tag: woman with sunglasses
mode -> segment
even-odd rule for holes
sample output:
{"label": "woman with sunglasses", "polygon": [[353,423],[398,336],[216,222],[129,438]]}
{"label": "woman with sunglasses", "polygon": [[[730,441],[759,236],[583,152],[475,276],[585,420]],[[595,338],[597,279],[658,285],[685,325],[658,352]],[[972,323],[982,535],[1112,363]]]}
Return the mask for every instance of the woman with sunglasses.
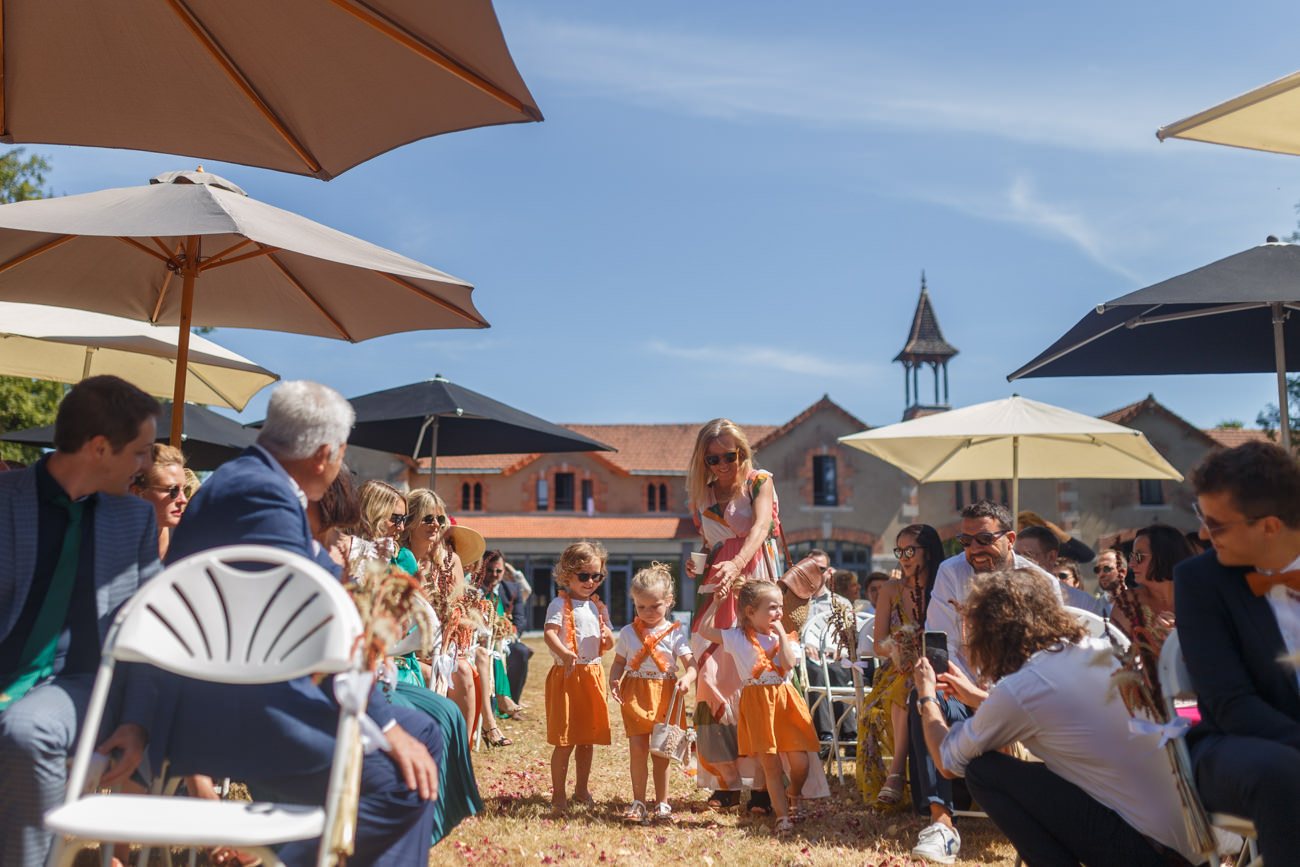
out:
{"label": "woman with sunglasses", "polygon": [[[414,555],[425,594],[444,623],[444,646],[438,653],[453,667],[447,679],[447,696],[457,704],[465,718],[468,730],[474,731],[477,717],[482,719],[484,740],[491,747],[508,746],[512,743],[496,723],[492,704],[493,690],[484,686],[493,682],[492,653],[480,643],[480,626],[485,626],[485,612],[480,608],[484,598],[478,589],[470,590],[455,540],[456,527],[452,523],[443,500],[431,489],[415,489],[408,494],[406,503],[411,522],[402,537]],[[484,547],[479,536],[473,552],[464,552],[476,561],[482,557]],[[506,714],[517,713],[517,705],[503,701],[502,709]]]}
{"label": "woman with sunglasses", "polygon": [[[741,777],[760,772],[755,761],[745,760],[745,774],[741,772],[737,755],[736,712],[742,682],[729,656],[699,636],[697,625],[708,620],[720,630],[736,626],[736,602],[730,588],[742,579],[776,582],[783,572],[777,546],[778,508],[772,473],[753,468],[751,448],[743,431],[734,422],[721,417],[703,425],[697,436],[687,476],[689,504],[707,558],[701,579],[692,634],[692,651],[699,664],[696,694],[697,741],[701,760],[696,785],[713,790],[708,802],[715,810],[739,805]],[[766,792],[756,791],[751,794],[751,807],[757,812],[768,812]],[[697,577],[694,563],[688,557],[686,574]]]}
{"label": "woman with sunglasses", "polygon": [[1175,627],[1173,569],[1175,565],[1197,553],[1182,532],[1168,524],[1157,523],[1138,530],[1134,540],[1130,564],[1137,587],[1122,589],[1117,596],[1111,614],[1112,619],[1126,635],[1135,640],[1144,631],[1157,657],[1164,641]]}
{"label": "woman with sunglasses", "polygon": [[[908,752],[907,697],[913,686],[911,674],[919,653],[920,638],[939,566],[945,557],[940,536],[934,528],[925,524],[914,524],[903,528],[896,537],[894,556],[898,559],[902,577],[888,582],[880,591],[873,627],[873,644],[876,655],[889,658],[877,669],[872,690],[864,702],[864,724],[859,724],[858,781],[865,802],[888,806],[899,804],[903,798],[905,783],[904,774]],[[888,768],[882,763],[885,755],[892,756]]]}
{"label": "woman with sunglasses", "polygon": [[172,446],[155,442],[152,447],[152,465],[135,479],[131,486],[131,493],[151,503],[155,509],[159,536],[159,558],[165,558],[168,548],[171,530],[179,523],[189,500],[186,490],[184,457],[180,450]]}

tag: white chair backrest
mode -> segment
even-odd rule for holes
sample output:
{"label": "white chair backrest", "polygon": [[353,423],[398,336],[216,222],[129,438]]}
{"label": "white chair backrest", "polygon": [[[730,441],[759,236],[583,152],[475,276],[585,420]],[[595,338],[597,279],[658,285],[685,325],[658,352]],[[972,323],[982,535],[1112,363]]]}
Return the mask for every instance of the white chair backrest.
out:
{"label": "white chair backrest", "polygon": [[1065,610],[1071,614],[1087,628],[1091,636],[1098,638],[1112,637],[1120,647],[1125,649],[1131,644],[1130,639],[1112,624],[1108,624],[1106,620],[1094,612],[1070,606],[1064,606]]}
{"label": "white chair backrest", "polygon": [[820,650],[828,628],[829,611],[825,611],[808,618],[800,631],[800,642],[805,647]]}
{"label": "white chair backrest", "polygon": [[1196,696],[1181,648],[1176,628],[1168,636],[1162,648],[1158,664],[1158,675],[1164,697],[1172,713],[1172,705],[1175,700],[1194,700]]}
{"label": "white chair backrest", "polygon": [[859,630],[858,635],[858,657],[874,656],[874,625],[875,615],[863,612],[858,614]]}
{"label": "white chair backrest", "polygon": [[350,669],[363,626],[354,603],[335,577],[317,564],[297,554],[266,546],[238,545],[203,551],[177,562],[142,587],[117,616],[113,636],[105,645],[115,659],[148,663],[179,675],[226,683],[266,683],[284,681],[316,672],[331,673]]}
{"label": "white chair backrest", "polygon": [[[432,606],[422,594],[417,592],[412,595],[413,606],[423,609],[433,625],[431,643],[436,653],[441,646],[442,636],[442,626],[438,617]],[[402,656],[419,650],[423,643],[420,629],[413,629],[388,648],[388,656]]]}

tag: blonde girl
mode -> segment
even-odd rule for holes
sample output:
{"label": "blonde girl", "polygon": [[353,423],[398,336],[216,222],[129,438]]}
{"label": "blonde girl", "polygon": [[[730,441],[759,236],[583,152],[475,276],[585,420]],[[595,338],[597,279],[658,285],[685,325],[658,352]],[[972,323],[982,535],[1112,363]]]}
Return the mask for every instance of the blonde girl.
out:
{"label": "blonde girl", "polygon": [[[666,722],[670,705],[675,700],[684,713],[686,694],[696,677],[696,665],[681,624],[667,619],[674,601],[672,573],[665,564],[656,562],[635,574],[630,587],[637,614],[634,622],[621,630],[615,648],[615,658],[610,674],[610,694],[620,704],[624,727],[630,743],[630,766],[634,799],[623,815],[625,821],[643,823],[651,817],[646,805],[647,757],[651,760],[656,798],[652,817],[658,820],[671,819],[672,811],[667,801],[669,758],[649,755],[650,737],[656,722]],[[677,665],[680,660],[686,670],[684,677],[677,679]]]}
{"label": "blonde girl", "polygon": [[[742,679],[737,736],[739,755],[756,756],[763,769],[777,822],[774,828],[779,835],[792,832],[792,813],[797,813],[799,794],[804,794],[811,763],[808,757],[820,748],[806,703],[790,683],[791,673],[798,660],[797,642],[781,630],[782,595],[775,585],[764,581],[744,582],[735,596],[739,626],[720,630],[710,618],[699,626],[700,635],[721,646],[734,662]],[[783,777],[787,769],[790,780],[788,790]]]}
{"label": "blonde girl", "polygon": [[567,546],[553,572],[559,591],[547,609],[544,639],[554,661],[545,683],[548,742],[554,747],[551,759],[553,816],[563,816],[567,809],[567,773],[570,756],[577,750],[574,801],[588,805],[595,804],[588,786],[595,744],[611,744],[604,672],[600,656],[615,645],[607,614],[595,592],[605,578],[606,549],[598,542],[580,541]]}

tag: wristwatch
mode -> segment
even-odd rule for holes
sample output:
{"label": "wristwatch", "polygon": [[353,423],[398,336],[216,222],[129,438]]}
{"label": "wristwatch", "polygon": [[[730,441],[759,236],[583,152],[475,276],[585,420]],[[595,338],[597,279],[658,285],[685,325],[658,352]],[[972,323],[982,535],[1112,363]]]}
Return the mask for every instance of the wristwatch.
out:
{"label": "wristwatch", "polygon": [[941,704],[937,697],[933,696],[926,696],[918,699],[917,704],[918,711],[926,703],[932,702],[942,708]]}

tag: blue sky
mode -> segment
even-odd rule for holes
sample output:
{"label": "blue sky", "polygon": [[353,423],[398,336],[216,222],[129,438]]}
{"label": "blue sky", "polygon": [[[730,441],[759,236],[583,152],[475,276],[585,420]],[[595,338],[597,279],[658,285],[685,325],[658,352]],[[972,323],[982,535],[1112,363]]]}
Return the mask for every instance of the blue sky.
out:
{"label": "blue sky", "polygon": [[[475,301],[492,329],[399,334],[353,345],[322,339],[223,328],[211,337],[285,377],[319,379],[353,396],[438,374],[555,422],[691,422],[725,414],[741,422],[781,424],[826,393],[871,426],[893,423],[903,412],[902,367],[890,362],[906,338],[923,268],[945,337],[962,351],[950,365],[952,403],[964,405],[1017,393],[1096,415],[1152,394],[1196,425],[1253,418],[1276,393],[1270,376],[1077,378],[1006,381],[1004,377],[1051,343],[1096,304],[1293,231],[1300,194],[1300,159],[1153,137],[1156,128],[1300,68],[1291,4],[1261,2],[1242,12],[1221,3],[895,4],[860,2],[606,2],[498,0],[496,7],[512,53],[547,121],[445,135],[392,151],[329,182],[204,161],[256,197],[405,254],[476,284]],[[199,160],[120,151],[30,146],[51,159],[56,194],[132,185]],[[240,418],[262,416],[265,391]]]}

